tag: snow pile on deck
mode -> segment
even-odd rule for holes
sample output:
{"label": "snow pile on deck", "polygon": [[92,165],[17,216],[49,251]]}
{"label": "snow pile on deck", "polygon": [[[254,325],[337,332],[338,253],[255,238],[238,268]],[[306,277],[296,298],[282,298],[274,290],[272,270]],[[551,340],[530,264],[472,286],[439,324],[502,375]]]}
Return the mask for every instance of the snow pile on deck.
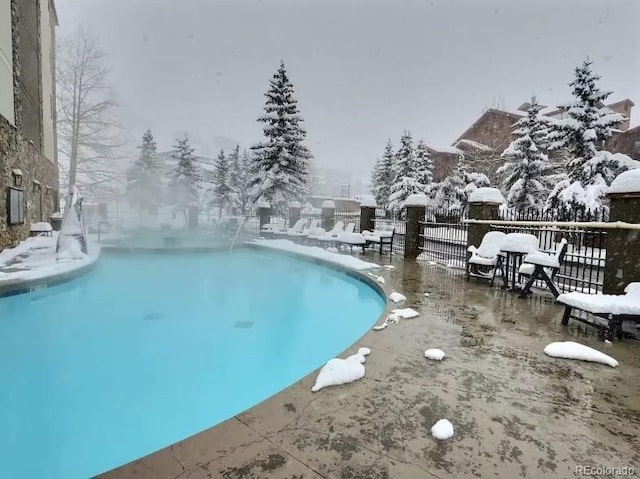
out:
{"label": "snow pile on deck", "polygon": [[445,440],[451,438],[454,434],[454,430],[453,426],[449,420],[445,419],[441,419],[431,428],[431,432],[434,438],[441,440]]}
{"label": "snow pile on deck", "polygon": [[330,252],[318,247],[313,247],[300,245],[288,240],[282,239],[273,240],[255,239],[252,243],[260,246],[273,249],[295,253],[314,258],[323,260],[349,268],[356,270],[366,270],[381,267],[374,263],[366,262],[351,256]]}
{"label": "snow pile on deck", "polygon": [[395,303],[400,303],[398,302],[406,301],[407,297],[402,294],[397,292],[393,292],[389,295],[389,299]]}
{"label": "snow pile on deck", "polygon": [[433,360],[440,361],[444,359],[445,355],[445,354],[442,350],[434,348],[435,349],[430,349],[426,350],[424,354],[425,358]]}
{"label": "snow pile on deck", "polygon": [[419,316],[418,312],[410,308],[405,308],[403,309],[396,309],[392,310],[392,313],[401,319],[410,319]]}
{"label": "snow pile on deck", "polygon": [[362,378],[365,374],[365,368],[363,364],[366,360],[365,356],[371,353],[370,348],[360,348],[356,354],[352,355],[345,359],[335,358],[328,361],[321,369],[312,388],[312,392],[316,392],[325,387],[340,385],[352,382]]}
{"label": "snow pile on deck", "polygon": [[98,259],[100,250],[98,245],[89,244],[89,254],[85,255],[80,250],[80,246],[71,244],[64,252],[56,255],[56,245],[58,237],[58,231],[51,236],[40,236],[28,238],[13,248],[3,250],[0,254],[0,286],[13,283],[50,277],[70,272],[94,263]]}
{"label": "snow pile on deck", "polygon": [[570,341],[558,342],[551,343],[544,348],[544,353],[552,357],[570,359],[574,359],[605,364],[615,368],[619,365],[618,361],[611,357],[599,351],[584,345]]}

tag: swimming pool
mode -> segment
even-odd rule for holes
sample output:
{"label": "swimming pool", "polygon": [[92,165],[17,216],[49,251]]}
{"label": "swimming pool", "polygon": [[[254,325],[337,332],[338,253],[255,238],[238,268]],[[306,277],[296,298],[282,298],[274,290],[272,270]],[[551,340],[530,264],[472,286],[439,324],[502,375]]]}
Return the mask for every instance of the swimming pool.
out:
{"label": "swimming pool", "polygon": [[240,250],[229,253],[165,255],[105,255],[90,275],[50,288],[0,299],[0,455],[5,478],[84,478],[106,471],[206,429],[254,405],[295,382],[353,343],[370,328],[384,309],[384,299],[368,285],[341,272],[284,255],[256,250]]}

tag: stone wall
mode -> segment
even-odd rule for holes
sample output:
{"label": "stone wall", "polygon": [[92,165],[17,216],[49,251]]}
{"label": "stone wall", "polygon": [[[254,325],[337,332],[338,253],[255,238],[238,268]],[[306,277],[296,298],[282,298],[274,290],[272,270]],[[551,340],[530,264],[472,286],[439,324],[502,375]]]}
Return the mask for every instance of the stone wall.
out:
{"label": "stone wall", "polygon": [[[13,246],[28,236],[31,222],[48,221],[49,216],[57,209],[57,196],[59,187],[58,178],[58,170],[56,164],[45,158],[35,146],[21,135],[10,123],[0,116],[0,250]],[[25,224],[13,225],[8,225],[8,187],[13,186],[15,181],[12,171],[19,168],[22,173],[22,187],[25,197]],[[34,183],[34,179],[41,184]]]}

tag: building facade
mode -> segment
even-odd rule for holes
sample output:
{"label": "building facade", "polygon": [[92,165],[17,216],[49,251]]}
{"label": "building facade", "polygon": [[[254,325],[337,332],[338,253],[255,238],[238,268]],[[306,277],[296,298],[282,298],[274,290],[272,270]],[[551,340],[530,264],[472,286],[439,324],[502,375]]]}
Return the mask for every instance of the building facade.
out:
{"label": "building facade", "polygon": [[48,221],[50,215],[58,209],[58,196],[59,182],[57,162],[56,127],[55,56],[55,31],[58,21],[53,0],[0,0],[0,246],[0,250],[13,246],[28,236],[31,222]]}

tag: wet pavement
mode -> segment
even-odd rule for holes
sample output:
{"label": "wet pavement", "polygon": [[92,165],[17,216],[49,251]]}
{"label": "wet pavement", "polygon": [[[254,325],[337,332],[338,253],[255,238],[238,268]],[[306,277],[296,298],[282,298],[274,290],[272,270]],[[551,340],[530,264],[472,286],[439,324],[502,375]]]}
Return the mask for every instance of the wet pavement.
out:
{"label": "wet pavement", "polygon": [[[103,478],[219,478],[226,479],[259,478],[297,479],[316,478],[362,479],[425,478],[558,478],[585,477],[575,467],[635,467],[640,472],[639,426],[640,422],[640,344],[632,339],[608,345],[599,342],[595,329],[575,322],[564,328],[560,323],[563,309],[541,294],[524,300],[509,292],[491,288],[484,282],[466,282],[463,275],[429,263],[405,263],[394,260],[395,270],[382,272],[388,292],[395,290],[407,295],[406,305],[420,311],[420,317],[390,325],[382,331],[370,331],[340,357],[356,352],[359,347],[371,347],[364,380],[311,393],[317,371],[257,406],[213,428],[107,474]],[[571,340],[597,348],[621,362],[619,367],[547,357],[542,351],[549,342]],[[456,429],[453,439],[438,442],[430,435],[431,426],[442,417],[450,420]],[[442,363],[423,358],[425,348],[442,348],[447,356]],[[389,259],[367,253],[361,258],[387,264]],[[602,473],[596,477],[615,477]]]}

